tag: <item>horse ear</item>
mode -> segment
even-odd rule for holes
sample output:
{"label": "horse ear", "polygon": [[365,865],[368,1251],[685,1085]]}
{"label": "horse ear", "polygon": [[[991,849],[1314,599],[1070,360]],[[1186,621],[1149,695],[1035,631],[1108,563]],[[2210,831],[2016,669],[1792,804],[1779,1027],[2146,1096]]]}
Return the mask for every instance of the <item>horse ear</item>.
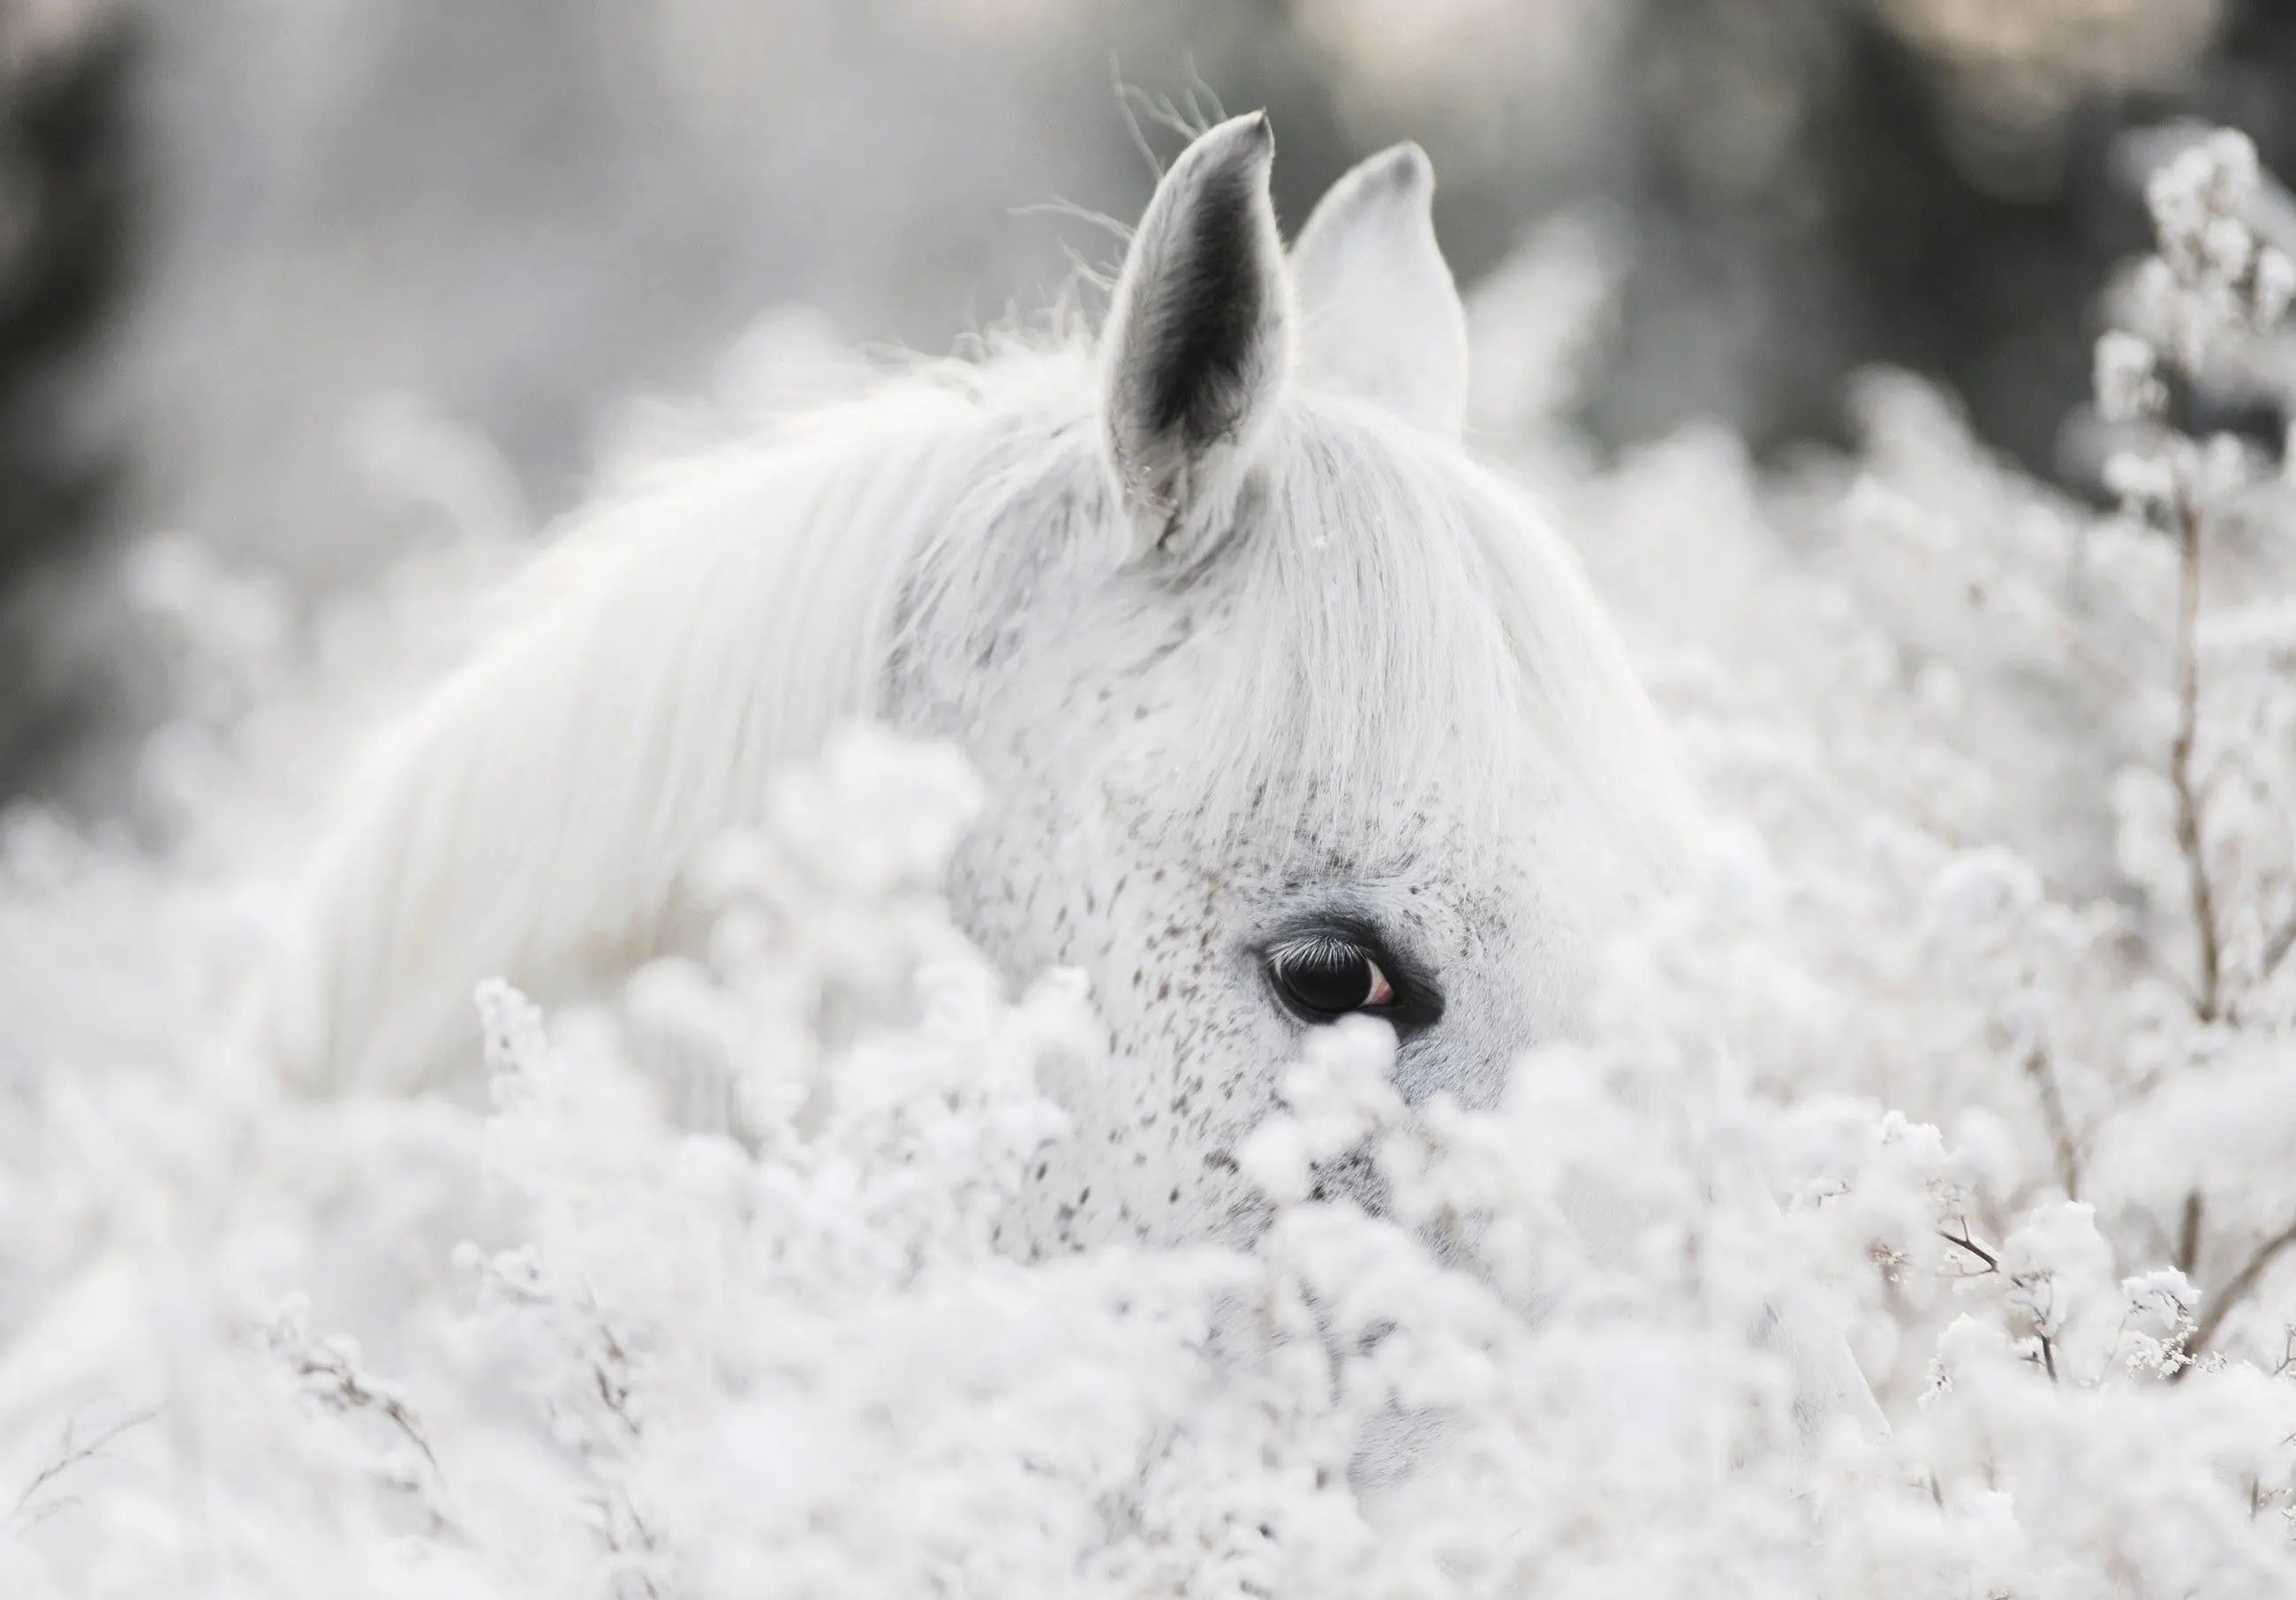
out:
{"label": "horse ear", "polygon": [[1292,262],[1302,316],[1301,381],[1374,399],[1420,425],[1455,437],[1463,430],[1467,389],[1467,341],[1464,307],[1434,234],[1431,214],[1434,178],[1430,160],[1415,144],[1405,143],[1362,161],[1338,182],[1317,206],[1292,249]]}
{"label": "horse ear", "polygon": [[1274,140],[1264,112],[1219,123],[1195,140],[1164,176],[1131,242],[1103,337],[1104,431],[1120,495],[1135,529],[1135,554],[1171,545],[1237,488],[1256,425],[1265,420],[1290,365],[1291,291],[1268,186]]}

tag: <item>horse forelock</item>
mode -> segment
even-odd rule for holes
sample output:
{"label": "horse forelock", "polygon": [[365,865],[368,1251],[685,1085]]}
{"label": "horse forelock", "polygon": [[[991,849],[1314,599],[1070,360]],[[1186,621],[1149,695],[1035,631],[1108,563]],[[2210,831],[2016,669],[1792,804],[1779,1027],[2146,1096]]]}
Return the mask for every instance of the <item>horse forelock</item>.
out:
{"label": "horse forelock", "polygon": [[[1575,786],[1631,848],[1664,856],[1677,845],[1692,812],[1654,715],[1571,551],[1525,489],[1451,440],[1347,397],[1295,389],[1268,424],[1243,488],[1182,570],[1140,562],[1125,574],[1144,611],[1186,611],[1199,678],[1176,762],[1200,775],[1192,793],[1172,792],[1210,833],[1396,835],[1426,822],[1483,830],[1504,811]],[[1064,562],[1117,572],[1128,550],[1098,439],[1090,344],[1073,326],[1052,338],[999,337],[973,357],[914,363],[843,401],[770,423],[707,461],[657,470],[644,492],[661,509],[604,517],[592,541],[613,546],[623,521],[670,520],[730,497],[711,486],[729,478],[761,486],[730,495],[737,513],[773,526],[732,530],[748,581],[692,598],[697,608],[752,607],[742,622],[762,652],[748,691],[775,702],[759,759],[796,757],[838,718],[891,714],[901,694],[953,698],[998,641],[1074,622],[1043,613],[1042,576]],[[578,535],[565,557],[576,568],[594,561]]]}
{"label": "horse forelock", "polygon": [[[1639,855],[1669,858],[1678,849],[1693,813],[1654,714],[1573,554],[1524,488],[1451,441],[1360,400],[1305,390],[1288,395],[1259,445],[1244,488],[1181,569],[1144,562],[1129,572],[1144,610],[1185,611],[1199,678],[1172,762],[1198,776],[1193,792],[1170,792],[1212,834],[1336,834],[1390,842],[1428,825],[1486,832],[1506,813],[1570,790],[1593,798],[1593,814]],[[1061,617],[1029,617],[1042,571],[1062,559],[1116,564],[1125,549],[1095,435],[1086,354],[1074,346],[1019,349],[954,372],[928,367],[912,381],[960,386],[980,416],[964,493],[936,516],[907,587],[931,599],[903,613],[908,629],[974,640],[982,619],[1006,629],[1062,626]],[[961,674],[964,660],[935,661],[921,644],[925,669]]]}
{"label": "horse forelock", "polygon": [[1262,462],[1267,485],[1233,548],[1237,643],[1246,664],[1206,721],[1238,730],[1232,769],[1283,810],[1338,808],[1344,827],[1369,833],[1410,825],[1423,805],[1438,825],[1487,834],[1507,816],[1572,793],[1597,798],[1596,810],[1637,851],[1669,852],[1686,819],[1687,806],[1656,718],[1574,556],[1524,491],[1447,439],[1390,418],[1372,405],[1302,394],[1279,423]]}

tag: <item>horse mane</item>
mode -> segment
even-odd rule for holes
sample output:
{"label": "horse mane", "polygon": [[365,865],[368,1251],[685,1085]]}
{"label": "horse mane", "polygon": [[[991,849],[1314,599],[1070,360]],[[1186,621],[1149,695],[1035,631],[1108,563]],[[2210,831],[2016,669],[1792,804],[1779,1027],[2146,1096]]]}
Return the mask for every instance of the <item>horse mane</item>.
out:
{"label": "horse mane", "polygon": [[[1098,537],[1121,559],[1095,423],[1097,395],[1089,343],[1070,336],[995,341],[976,357],[908,365],[860,394],[646,472],[582,513],[510,589],[481,647],[374,751],[308,877],[317,934],[272,1022],[278,1054],[311,1081],[372,1088],[435,1080],[475,1038],[470,987],[478,976],[505,973],[545,998],[606,979],[660,948],[685,866],[721,831],[758,820],[775,770],[812,753],[839,722],[885,713],[889,683],[959,664],[932,658],[981,619],[1010,615],[1030,562]],[[1660,849],[1687,813],[1653,716],[1570,555],[1516,488],[1450,443],[1339,396],[1290,396],[1262,450],[1257,489],[1219,554],[1225,647],[1234,652],[1198,720],[1210,786],[1192,802],[1215,828],[1391,803],[1429,774],[1467,775],[1445,813],[1521,803],[1522,784],[1576,775],[1633,849]],[[1393,825],[1366,808],[1349,825]]]}
{"label": "horse mane", "polygon": [[768,422],[756,432],[652,465],[603,491],[494,602],[474,652],[376,743],[345,782],[334,823],[306,874],[308,936],[267,1010],[272,1049],[292,1075],[316,1087],[429,1087],[476,1045],[472,986],[479,976],[508,975],[547,1001],[652,954],[667,932],[678,878],[698,849],[724,830],[756,820],[772,771],[813,751],[838,722],[870,714],[900,575],[926,536],[928,517],[977,474],[976,439],[988,413],[956,366],[879,384],[869,395]]}

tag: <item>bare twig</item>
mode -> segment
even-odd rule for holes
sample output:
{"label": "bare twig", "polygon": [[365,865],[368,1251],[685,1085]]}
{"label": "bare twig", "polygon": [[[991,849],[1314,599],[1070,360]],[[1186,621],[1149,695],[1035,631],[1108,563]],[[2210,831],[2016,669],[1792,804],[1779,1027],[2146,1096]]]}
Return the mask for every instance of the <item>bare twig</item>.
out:
{"label": "bare twig", "polygon": [[37,1492],[45,1486],[72,1467],[93,1457],[126,1432],[156,1416],[156,1408],[146,1407],[127,1415],[84,1445],[75,1448],[70,1443],[70,1430],[67,1430],[62,1442],[63,1453],[36,1474],[20,1494],[6,1520],[12,1521],[23,1514]]}
{"label": "bare twig", "polygon": [[[1942,1229],[1939,1230],[1939,1237],[1968,1252],[1982,1263],[1986,1273],[1997,1272],[1999,1268],[1997,1257],[1968,1236],[1968,1230],[1964,1222],[1962,1235],[1956,1235]],[[1975,1277],[1982,1274],[1968,1275]]]}
{"label": "bare twig", "polygon": [[2055,1148],[2060,1177],[2069,1200],[2079,1200],[2081,1177],[2079,1152],[2047,1047],[2038,1043],[2029,1051],[2023,1064],[2025,1071],[2035,1081],[2046,1122]]}
{"label": "bare twig", "polygon": [[2292,913],[2267,942],[2258,976],[2259,984],[2269,979],[2280,963],[2296,945],[2296,913]]}
{"label": "bare twig", "polygon": [[2182,1210],[2178,1239],[2174,1259],[2177,1269],[2190,1276],[2196,1268],[2200,1246],[2204,1202],[2202,1193],[2196,1188],[2188,1193]]}
{"label": "bare twig", "polygon": [[[2146,972],[2169,987],[2188,1007],[2198,1013],[2202,1001],[2190,979],[2162,956],[2139,931],[2129,929],[2120,931],[2118,936],[2122,947]],[[2052,898],[2063,904],[2078,904],[2076,897],[2044,882]]]}
{"label": "bare twig", "polygon": [[2199,949],[2198,997],[2194,1011],[2202,1022],[2213,1022],[2218,1013],[2221,964],[2213,890],[2205,858],[2201,829],[2201,808],[2194,777],[2193,760],[2198,718],[2197,622],[2201,584],[2202,532],[2200,517],[2191,485],[2180,485],[2176,504],[2176,530],[2179,551],[2178,597],[2175,645],[2175,667],[2177,721],[2171,749],[2170,776],[2177,800],[2176,837],[2186,865],[2193,915]]}
{"label": "bare twig", "polygon": [[[2259,1246],[2245,1263],[2209,1300],[2187,1347],[2187,1353],[2195,1358],[2209,1348],[2228,1314],[2244,1300],[2276,1259],[2296,1243],[2296,1222]],[[2171,1382],[2180,1379],[2189,1366],[2172,1375]]]}
{"label": "bare twig", "polygon": [[439,1463],[410,1412],[401,1401],[368,1385],[338,1350],[325,1350],[300,1354],[294,1369],[298,1378],[329,1380],[334,1388],[306,1391],[335,1411],[371,1410],[381,1415],[419,1451],[436,1474],[439,1473]]}

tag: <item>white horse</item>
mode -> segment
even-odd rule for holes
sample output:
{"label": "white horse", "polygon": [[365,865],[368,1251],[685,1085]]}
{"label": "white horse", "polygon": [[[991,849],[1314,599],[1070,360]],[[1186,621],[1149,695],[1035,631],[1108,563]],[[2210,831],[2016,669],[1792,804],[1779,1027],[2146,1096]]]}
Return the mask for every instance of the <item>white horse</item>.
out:
{"label": "white horse", "polygon": [[1516,488],[1462,448],[1466,360],[1463,308],[1431,229],[1430,164],[1411,144],[1370,159],[1332,189],[1286,255],[1268,194],[1271,132],[1259,114],[1213,127],[1169,169],[1136,233],[1100,336],[929,367],[662,478],[643,497],[594,513],[538,564],[509,624],[401,728],[322,854],[312,881],[324,938],[292,1030],[299,1070],[333,1088],[407,1089],[474,1071],[473,982],[500,973],[544,998],[608,983],[671,939],[685,868],[724,830],[756,820],[772,779],[843,720],[866,716],[962,746],[992,796],[948,885],[959,921],[1016,982],[1056,964],[1083,969],[1109,1030],[1109,1060],[1046,1086],[1077,1123],[1066,1158],[1043,1178],[1048,1245],[1236,1235],[1256,1218],[1229,1152],[1272,1104],[1272,1065],[1296,1057],[1302,1030],[1359,1011],[1393,1022],[1403,1091],[1488,1104],[1524,1047],[1577,1030],[1598,944],[1677,855],[1689,811],[1650,706],[1567,549]]}
{"label": "white horse", "polygon": [[[1361,1012],[1393,1023],[1401,1091],[1488,1105],[1525,1047],[1579,1030],[1600,946],[1679,859],[1693,816],[1651,707],[1567,549],[1514,487],[1464,452],[1465,319],[1431,226],[1430,164],[1408,144],[1359,165],[1320,204],[1286,256],[1268,194],[1271,132],[1257,114],[1205,132],[1168,172],[1135,234],[1100,336],[929,367],[660,479],[647,495],[594,514],[537,565],[512,622],[424,703],[381,754],[311,875],[320,931],[308,984],[280,1013],[285,1050],[317,1087],[404,1091],[475,1071],[474,982],[499,973],[543,998],[603,988],[674,939],[687,867],[725,830],[757,821],[776,771],[813,753],[834,726],[864,716],[960,744],[985,778],[991,802],[955,861],[949,891],[959,922],[1016,983],[1058,964],[1087,973],[1111,1048],[1045,1085],[1075,1125],[1030,1198],[1031,1248],[1252,1236],[1263,1216],[1229,1153],[1273,1105],[1275,1072],[1312,1028]],[[1873,1408],[1837,1335],[1772,1314],[1761,1333],[1796,1368],[1805,1421]],[[1632,1226],[1594,1197],[1581,1209],[1594,1243],[1625,1249]],[[1328,1181],[1377,1202],[1360,1161]]]}

